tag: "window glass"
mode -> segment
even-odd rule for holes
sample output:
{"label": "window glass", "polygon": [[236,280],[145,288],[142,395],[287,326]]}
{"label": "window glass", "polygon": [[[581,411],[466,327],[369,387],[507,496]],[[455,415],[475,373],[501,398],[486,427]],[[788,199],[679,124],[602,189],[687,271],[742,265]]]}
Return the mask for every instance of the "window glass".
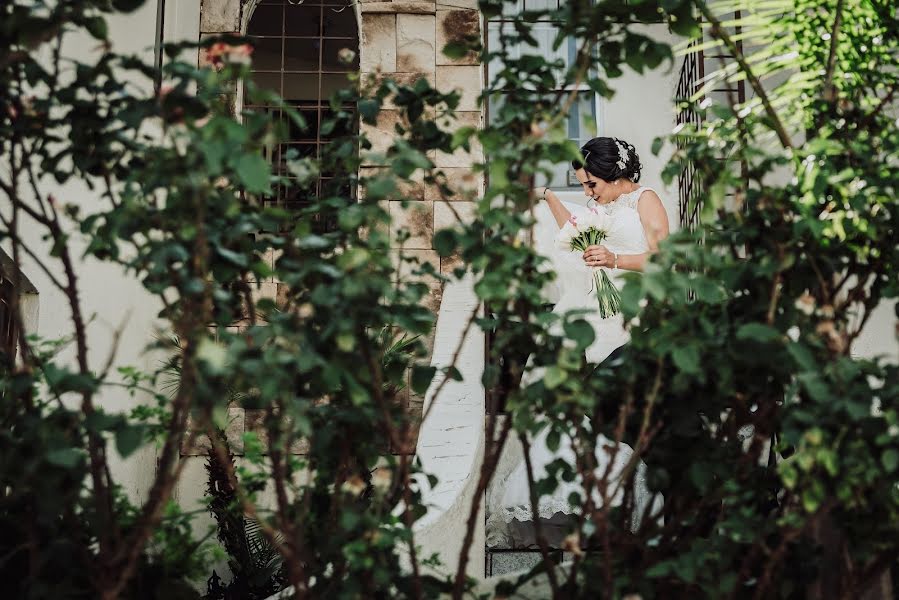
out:
{"label": "window glass", "polygon": [[[573,63],[576,53],[576,42],[572,37],[562,42],[557,49],[553,48],[559,30],[556,24],[548,20],[542,20],[533,24],[531,31],[538,43],[537,47],[526,45],[509,48],[508,52],[511,58],[519,58],[524,54],[542,55],[550,60],[560,60],[565,68],[559,70],[558,92],[563,90],[564,71]],[[597,96],[583,83],[570,112],[567,125],[569,138],[580,146],[596,135],[598,129]],[[503,14],[487,23],[486,41],[488,49],[492,50],[500,48],[502,33],[514,31],[514,22],[523,10],[542,10],[558,8],[558,0],[520,0],[516,3],[503,3]],[[576,181],[569,175],[570,165],[564,164],[546,165],[553,171],[549,181],[537,181],[538,185],[548,185],[552,187],[576,187]],[[503,65],[501,59],[493,59],[487,66],[487,77],[491,83],[501,76]],[[491,97],[488,102],[487,113],[488,121],[497,115],[503,104],[503,97]]]}
{"label": "window glass", "polygon": [[[259,87],[275,91],[289,104],[298,110],[307,124],[304,129],[279,114],[272,115],[284,121],[288,132],[288,141],[271,150],[269,158],[278,174],[287,175],[286,161],[289,156],[321,158],[323,148],[333,139],[353,133],[346,128],[323,127],[322,123],[330,113],[330,98],[333,93],[350,85],[346,73],[358,70],[359,40],[355,13],[351,0],[310,0],[300,3],[283,0],[264,0],[256,8],[249,23],[247,33],[255,43],[252,79]],[[335,186],[323,176],[300,187],[295,180],[279,187],[267,201],[290,207],[299,206],[313,198],[331,191]],[[355,106],[343,106],[344,111],[355,114]],[[340,60],[341,55],[354,57],[348,64]]]}

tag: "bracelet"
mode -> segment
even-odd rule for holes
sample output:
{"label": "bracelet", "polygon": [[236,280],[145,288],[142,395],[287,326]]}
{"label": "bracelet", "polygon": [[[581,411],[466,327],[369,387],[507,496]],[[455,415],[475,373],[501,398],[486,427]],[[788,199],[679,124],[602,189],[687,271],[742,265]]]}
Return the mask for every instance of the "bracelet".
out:
{"label": "bracelet", "polygon": [[544,187],[543,190],[543,192],[541,196],[541,199],[545,200],[546,199],[546,195],[549,190],[549,188],[548,187]]}
{"label": "bracelet", "polygon": [[618,255],[617,253],[613,253],[614,255],[614,264],[613,268],[617,270],[618,268]]}

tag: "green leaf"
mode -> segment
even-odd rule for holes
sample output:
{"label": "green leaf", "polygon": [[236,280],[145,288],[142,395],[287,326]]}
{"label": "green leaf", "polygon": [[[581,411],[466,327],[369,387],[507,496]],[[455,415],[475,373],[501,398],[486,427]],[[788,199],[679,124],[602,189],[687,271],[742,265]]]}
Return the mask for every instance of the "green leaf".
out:
{"label": "green leaf", "polygon": [[371,255],[365,248],[357,247],[348,249],[338,257],[337,266],[346,271],[353,271],[367,265],[370,259]]}
{"label": "green leaf", "polygon": [[346,352],[351,352],[355,348],[356,344],[355,336],[349,332],[342,332],[337,335],[336,340],[337,346],[341,351]]}
{"label": "green leaf", "polygon": [[808,513],[812,513],[816,512],[823,502],[825,498],[825,491],[822,483],[817,480],[812,480],[810,487],[804,490],[801,495],[803,507]]}
{"label": "green leaf", "polygon": [[242,186],[248,191],[252,193],[264,193],[269,191],[270,165],[260,154],[246,154],[240,157],[236,166],[236,172]]}
{"label": "green leaf", "polygon": [[547,389],[554,389],[563,383],[567,378],[567,372],[557,366],[550,366],[545,371],[543,380],[544,384]]}
{"label": "green leaf", "polygon": [[108,27],[104,18],[100,17],[90,17],[85,20],[85,27],[92,37],[99,40],[104,41],[108,38]]}
{"label": "green leaf", "polygon": [[698,374],[700,371],[700,355],[697,347],[693,344],[689,344],[684,346],[680,346],[673,349],[671,353],[673,361],[678,368],[683,371],[690,374]]}
{"label": "green leaf", "polygon": [[376,99],[361,99],[358,104],[360,114],[365,122],[372,124],[375,122],[378,113],[380,109],[380,102]]}
{"label": "green leaf", "polygon": [[831,391],[825,380],[816,372],[807,372],[797,375],[797,379],[802,385],[812,399],[821,402],[828,402],[831,398]]}
{"label": "green leaf", "polygon": [[140,425],[127,425],[116,431],[115,438],[116,448],[119,454],[125,459],[129,456],[141,446],[144,440],[145,428]]}
{"label": "green leaf", "polygon": [[445,373],[448,378],[455,381],[463,381],[463,377],[460,371],[454,366],[450,366],[445,369]]}
{"label": "green leaf", "polygon": [[896,449],[890,448],[883,453],[881,457],[881,462],[887,472],[892,473],[896,471],[897,467],[899,467],[899,453]]}
{"label": "green leaf", "polygon": [[461,59],[466,57],[471,52],[471,48],[469,44],[462,42],[454,42],[447,43],[443,48],[442,51],[445,56],[451,59]]}
{"label": "green leaf", "polygon": [[62,394],[68,392],[72,392],[85,394],[94,392],[98,384],[97,380],[91,375],[76,373],[72,372],[65,368],[61,368],[52,363],[49,363],[44,366],[44,370],[48,382],[56,394]]}
{"label": "green leaf", "polygon": [[113,0],[112,5],[115,9],[121,12],[128,13],[135,11],[139,8],[144,4],[144,0]]}
{"label": "green leaf", "polygon": [[585,319],[577,319],[577,320],[566,322],[563,327],[566,336],[575,342],[579,349],[587,348],[595,339],[595,333],[592,326]]}
{"label": "green leaf", "polygon": [[439,256],[444,257],[450,256],[455,252],[457,245],[457,235],[452,229],[441,229],[434,234],[433,241],[433,245],[435,250]]}
{"label": "green leaf", "polygon": [[67,468],[72,468],[79,464],[83,457],[83,453],[75,448],[60,448],[48,452],[46,457],[49,462],[55,465]]}
{"label": "green leaf", "polygon": [[660,274],[653,273],[647,274],[642,278],[643,288],[648,294],[657,300],[664,300],[666,296],[666,290]]}
{"label": "green leaf", "polygon": [[821,448],[817,454],[817,459],[819,463],[823,465],[830,476],[834,477],[838,474],[839,470],[837,453],[830,449]]}
{"label": "green leaf", "polygon": [[224,373],[228,365],[228,357],[227,350],[223,345],[208,338],[203,338],[198,344],[196,356],[198,360],[203,362],[211,372],[218,374]]}
{"label": "green leaf", "polygon": [[426,392],[432,381],[436,372],[436,367],[428,366],[415,365],[412,369],[410,382],[412,390],[417,394],[421,395]]}
{"label": "green leaf", "polygon": [[737,330],[736,337],[741,340],[750,340],[762,343],[772,342],[781,338],[781,333],[776,329],[765,324],[759,323],[748,323],[743,325]]}
{"label": "green leaf", "polygon": [[122,423],[123,419],[122,415],[116,415],[105,413],[101,409],[89,414],[85,420],[85,425],[87,429],[95,433],[99,433],[113,429]]}
{"label": "green leaf", "polygon": [[779,465],[778,469],[780,474],[780,477],[786,488],[791,490],[795,488],[798,482],[798,473],[791,462],[784,462]]}
{"label": "green leaf", "polygon": [[787,345],[787,350],[792,357],[803,370],[812,371],[816,368],[814,357],[809,349],[805,345],[793,342]]}
{"label": "green leaf", "polygon": [[550,430],[547,435],[546,439],[546,443],[547,447],[550,451],[555,452],[559,449],[561,442],[561,436],[559,432],[554,430]]}

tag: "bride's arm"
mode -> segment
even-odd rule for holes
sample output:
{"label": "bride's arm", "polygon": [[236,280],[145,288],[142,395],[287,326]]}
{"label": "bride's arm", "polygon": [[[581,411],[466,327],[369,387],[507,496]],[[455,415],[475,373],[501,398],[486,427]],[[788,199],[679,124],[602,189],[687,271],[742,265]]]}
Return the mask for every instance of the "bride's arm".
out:
{"label": "bride's arm", "polygon": [[537,196],[545,200],[560,229],[567,222],[571,215],[570,211],[565,207],[553,191],[548,188],[537,188]]}
{"label": "bride's arm", "polygon": [[592,246],[584,253],[583,257],[587,265],[638,271],[642,271],[650,255],[658,251],[659,243],[669,235],[669,227],[667,213],[658,195],[651,190],[647,190],[641,196],[637,208],[648,244],[649,251],[641,254],[617,254],[613,253],[603,246]]}

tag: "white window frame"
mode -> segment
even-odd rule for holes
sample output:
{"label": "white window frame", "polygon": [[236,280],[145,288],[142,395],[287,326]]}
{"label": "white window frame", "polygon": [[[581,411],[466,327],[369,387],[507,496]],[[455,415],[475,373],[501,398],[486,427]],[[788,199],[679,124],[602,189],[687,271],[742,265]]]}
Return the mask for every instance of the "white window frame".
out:
{"label": "white window frame", "polygon": [[[599,94],[591,90],[585,83],[575,91],[579,93],[585,92],[592,93],[592,111],[595,118],[595,132],[587,138],[582,133],[576,141],[581,145],[592,137],[602,135],[605,121],[605,104]],[[498,19],[484,20],[484,42],[489,51],[489,41],[491,33],[491,25],[499,24],[501,28],[504,22],[511,22],[523,9],[526,0],[517,0],[515,7],[510,9],[511,3],[503,3],[503,15]],[[562,191],[572,191],[580,189],[580,185],[571,181],[572,171],[569,167],[566,171],[566,181],[555,183],[549,187]],[[491,74],[489,61],[484,63],[485,80],[489,86]],[[569,85],[556,89],[560,91],[574,91],[573,86]],[[490,119],[489,105],[485,107],[487,112],[486,116],[488,124]],[[545,23],[551,23],[551,21],[537,21]],[[556,0],[560,3],[566,0]],[[537,185],[543,185],[538,180]],[[527,46],[532,51],[533,47]]]}

